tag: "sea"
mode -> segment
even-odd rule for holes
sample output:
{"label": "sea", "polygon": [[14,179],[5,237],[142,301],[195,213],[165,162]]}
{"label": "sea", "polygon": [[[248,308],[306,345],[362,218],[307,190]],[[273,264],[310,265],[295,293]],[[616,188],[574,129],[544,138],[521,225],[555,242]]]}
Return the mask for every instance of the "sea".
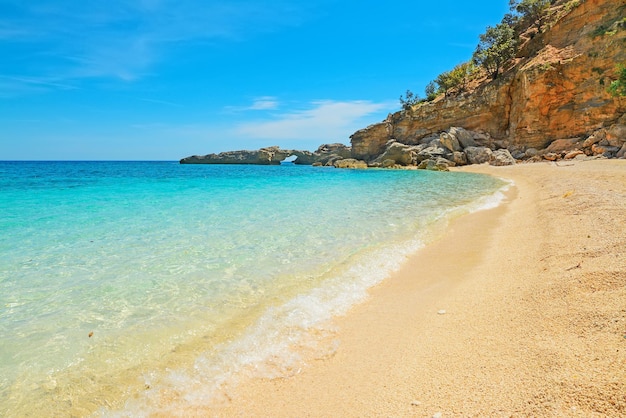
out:
{"label": "sea", "polygon": [[508,184],[500,179],[479,174],[385,169],[350,170],[285,164],[274,166],[221,165],[182,165],[177,162],[0,162],[0,417],[78,416],[133,417],[154,415],[177,416],[229,400],[230,393],[243,379],[287,377],[299,373],[309,359],[330,355],[340,347],[332,320],[368,298],[367,289],[388,278],[412,254],[444,232],[452,218],[498,205]]}

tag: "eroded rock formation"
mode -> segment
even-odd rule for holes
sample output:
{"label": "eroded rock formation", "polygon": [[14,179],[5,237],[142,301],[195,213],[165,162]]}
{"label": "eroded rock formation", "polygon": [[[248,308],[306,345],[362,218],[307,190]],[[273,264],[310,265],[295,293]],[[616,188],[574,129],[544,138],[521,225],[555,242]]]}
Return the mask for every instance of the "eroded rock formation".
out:
{"label": "eroded rock formation", "polygon": [[[622,116],[626,111],[626,97],[612,97],[606,90],[611,81],[617,79],[618,64],[626,63],[626,0],[585,0],[576,6],[571,2],[557,2],[559,17],[550,29],[535,35],[522,45],[514,65],[495,80],[482,82],[473,91],[420,104],[410,110],[393,113],[384,121],[356,132],[351,137],[353,157],[371,162],[386,153],[390,140],[410,147],[453,127],[462,127],[474,133],[473,138],[464,136],[463,140],[479,142],[475,135],[482,134],[482,145],[492,150],[507,149],[516,159],[534,157],[556,142],[568,144],[554,153],[578,149],[588,155],[602,154],[608,157],[618,157],[626,154],[626,122]],[[448,136],[442,135],[439,142],[455,152],[475,146],[469,142],[456,144]]]}
{"label": "eroded rock formation", "polygon": [[390,115],[382,122],[357,131],[350,137],[351,148],[340,144],[322,145],[316,152],[283,150],[277,147],[263,148],[257,151],[239,151],[184,158],[180,163],[239,164],[277,164],[293,154],[298,157],[295,163],[354,168],[367,166],[391,168],[405,166],[439,170],[456,165],[488,163],[494,165],[508,165],[520,160],[555,160],[599,156],[614,158],[626,158],[626,97],[614,97],[607,90],[609,84],[618,78],[619,65],[626,65],[626,0],[553,0],[551,8],[553,19],[541,33],[532,28],[521,36],[522,44],[513,63],[495,80],[476,80],[469,90],[459,94],[442,96]]}
{"label": "eroded rock formation", "polygon": [[318,148],[315,152],[296,150],[288,150],[282,149],[276,146],[268,147],[257,150],[244,150],[223,152],[218,154],[209,154],[201,156],[195,156],[186,157],[180,160],[180,164],[241,164],[264,165],[277,165],[286,159],[292,156],[296,156],[295,164],[310,165],[317,163],[325,164],[331,160],[338,160],[351,157],[351,147],[341,144],[324,144]]}

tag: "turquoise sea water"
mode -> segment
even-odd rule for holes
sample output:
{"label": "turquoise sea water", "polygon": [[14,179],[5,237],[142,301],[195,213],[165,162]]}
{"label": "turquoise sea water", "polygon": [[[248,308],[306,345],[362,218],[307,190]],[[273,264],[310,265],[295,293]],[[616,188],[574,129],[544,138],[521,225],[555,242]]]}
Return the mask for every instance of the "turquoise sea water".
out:
{"label": "turquoise sea water", "polygon": [[253,376],[281,376],[297,372],[303,353],[321,357],[334,347],[317,343],[332,331],[327,320],[366,298],[366,289],[386,278],[410,254],[426,243],[449,218],[496,204],[503,181],[475,174],[380,170],[343,170],[302,166],[236,166],[180,165],[174,162],[0,162],[0,416],[76,416],[140,416],[156,412],[171,414],[216,402],[241,378]]}

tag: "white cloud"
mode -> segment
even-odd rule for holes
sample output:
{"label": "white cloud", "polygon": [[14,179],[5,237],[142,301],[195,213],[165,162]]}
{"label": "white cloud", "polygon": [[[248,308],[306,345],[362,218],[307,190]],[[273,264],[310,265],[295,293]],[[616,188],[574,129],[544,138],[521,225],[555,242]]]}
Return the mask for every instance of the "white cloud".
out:
{"label": "white cloud", "polygon": [[323,142],[345,141],[353,132],[362,127],[366,117],[378,116],[378,121],[385,117],[381,114],[392,109],[394,105],[387,103],[374,103],[367,101],[326,101],[312,102],[313,107],[309,109],[296,111],[279,115],[277,119],[243,123],[234,129],[235,135],[256,139],[279,140],[317,140]]}
{"label": "white cloud", "polygon": [[278,108],[279,102],[274,97],[268,96],[256,98],[251,106],[246,109],[253,110],[269,110]]}
{"label": "white cloud", "polygon": [[280,104],[276,97],[270,96],[262,96],[254,99],[250,105],[242,106],[227,106],[223,109],[228,113],[234,112],[235,113],[245,111],[254,111],[269,110],[273,110],[278,108]]}

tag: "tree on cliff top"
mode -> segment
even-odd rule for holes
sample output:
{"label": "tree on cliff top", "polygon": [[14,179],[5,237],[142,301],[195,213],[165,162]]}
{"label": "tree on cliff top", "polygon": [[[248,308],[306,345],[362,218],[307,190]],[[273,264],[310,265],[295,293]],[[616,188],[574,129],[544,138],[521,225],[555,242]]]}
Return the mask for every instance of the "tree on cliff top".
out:
{"label": "tree on cliff top", "polygon": [[542,26],[547,16],[547,12],[550,5],[550,0],[510,0],[509,4],[511,11],[516,12],[521,16],[521,20],[526,23],[527,27],[537,23],[538,32],[541,32]]}
{"label": "tree on cliff top", "polygon": [[419,103],[420,103],[421,100],[418,94],[416,94],[409,90],[407,90],[404,97],[402,94],[399,99],[401,105],[404,110],[411,110],[412,106],[414,106]]}
{"label": "tree on cliff top", "polygon": [[439,87],[439,92],[443,92],[447,96],[451,91],[456,90],[456,92],[461,92],[466,90],[469,81],[474,73],[475,69],[473,62],[466,62],[457,65],[450,71],[442,73],[436,78],[435,82]]}
{"label": "tree on cliff top", "polygon": [[473,55],[473,61],[476,65],[481,66],[491,75],[492,79],[496,79],[504,65],[515,56],[517,44],[514,29],[506,23],[500,23],[494,27],[488,26],[486,32],[479,37],[480,41]]}

